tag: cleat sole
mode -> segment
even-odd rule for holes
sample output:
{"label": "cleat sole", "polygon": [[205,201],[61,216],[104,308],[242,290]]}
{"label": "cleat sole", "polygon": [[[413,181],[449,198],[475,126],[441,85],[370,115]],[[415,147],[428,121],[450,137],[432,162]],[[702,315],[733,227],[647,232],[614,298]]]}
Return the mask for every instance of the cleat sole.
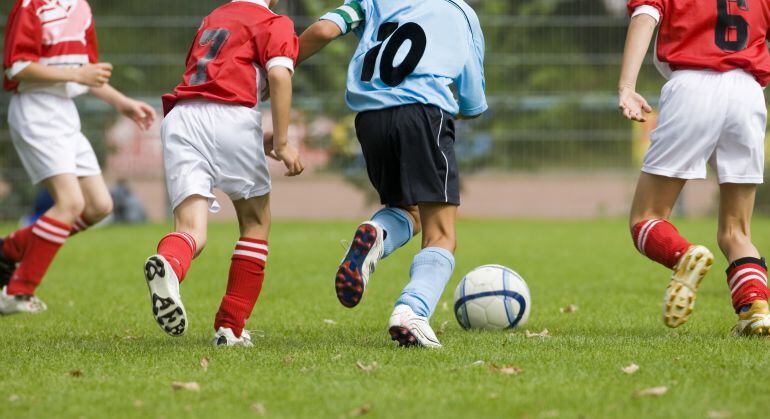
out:
{"label": "cleat sole", "polygon": [[337,297],[341,304],[348,308],[352,308],[358,305],[362,298],[365,287],[362,270],[364,261],[376,243],[377,237],[377,230],[373,225],[363,224],[356,231],[352,243],[348,252],[339,267],[335,279],[335,288]]}
{"label": "cleat sole", "polygon": [[144,270],[145,278],[151,295],[152,311],[154,319],[158,325],[164,332],[173,337],[178,337],[184,335],[188,325],[186,313],[181,301],[176,301],[170,295],[165,285],[166,267],[162,260],[154,256],[148,259],[145,263]]}
{"label": "cleat sole", "polygon": [[700,246],[692,255],[684,256],[690,258],[684,262],[676,269],[666,290],[664,301],[663,323],[670,328],[679,327],[687,322],[694,309],[698,288],[713,264],[714,258],[709,250]]}
{"label": "cleat sole", "polygon": [[389,333],[391,337],[391,340],[398,342],[400,347],[411,347],[420,346],[418,341],[415,336],[411,334],[408,329],[398,326],[394,326],[389,329]]}

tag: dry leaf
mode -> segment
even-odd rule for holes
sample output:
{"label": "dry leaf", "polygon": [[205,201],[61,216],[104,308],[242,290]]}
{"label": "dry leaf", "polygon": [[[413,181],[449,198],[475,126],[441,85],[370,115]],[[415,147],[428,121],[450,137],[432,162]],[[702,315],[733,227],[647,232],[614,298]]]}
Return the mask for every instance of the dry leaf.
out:
{"label": "dry leaf", "polygon": [[252,405],[251,404],[251,408],[257,415],[262,415],[266,414],[266,409],[264,404],[262,403],[256,403]]}
{"label": "dry leaf", "polygon": [[442,303],[441,307],[443,311],[448,311],[449,309],[448,303],[446,301]]}
{"label": "dry leaf", "polygon": [[16,402],[20,400],[20,398],[19,396],[15,394],[11,394],[8,398],[8,401],[11,402]]}
{"label": "dry leaf", "polygon": [[265,335],[265,331],[259,330],[252,330],[251,332],[250,330],[250,334],[252,338],[252,339],[256,337],[257,338],[264,338],[266,334]]}
{"label": "dry leaf", "polygon": [[499,394],[497,393],[490,393],[488,396],[489,399],[497,399],[499,398]]}
{"label": "dry leaf", "polygon": [[436,333],[438,334],[436,335],[440,335],[444,334],[449,323],[448,321],[443,321],[445,322],[442,322]]}
{"label": "dry leaf", "polygon": [[360,361],[357,361],[356,366],[360,369],[365,372],[371,372],[377,369],[379,364],[375,361],[368,365],[365,364]]}
{"label": "dry leaf", "polygon": [[732,417],[732,413],[725,411],[707,411],[707,416],[712,419],[727,419]]}
{"label": "dry leaf", "polygon": [[637,391],[636,396],[641,397],[651,396],[658,397],[662,396],[668,392],[668,387],[664,386],[660,386],[658,387],[649,388]]}
{"label": "dry leaf", "polygon": [[349,412],[346,416],[349,417],[356,417],[364,415],[370,412],[372,409],[371,405],[368,403],[356,408]]}
{"label": "dry leaf", "polygon": [[577,305],[573,304],[570,304],[566,306],[561,308],[560,307],[560,312],[563,313],[573,313],[577,311],[578,311],[579,307]]}
{"label": "dry leaf", "polygon": [[342,354],[340,354],[338,353],[331,357],[332,362],[333,361],[336,361],[342,358]]}
{"label": "dry leaf", "polygon": [[629,365],[620,369],[626,374],[630,375],[634,374],[640,370],[640,367],[636,364],[633,363]]}
{"label": "dry leaf", "polygon": [[133,403],[133,407],[138,409],[143,407],[144,404],[142,400],[134,400]]}
{"label": "dry leaf", "polygon": [[519,375],[523,370],[522,368],[512,365],[501,365],[493,364],[490,369],[504,375]]}
{"label": "dry leaf", "polygon": [[285,356],[283,359],[283,363],[287,365],[292,364],[294,361],[294,357],[292,356]]}
{"label": "dry leaf", "polygon": [[174,390],[185,390],[189,391],[198,392],[200,391],[200,385],[196,382],[172,382],[171,385]]}
{"label": "dry leaf", "polygon": [[68,374],[73,377],[81,377],[84,375],[82,370],[76,369],[75,370],[71,370]]}
{"label": "dry leaf", "polygon": [[331,319],[324,319],[324,323],[329,325],[333,325],[337,324],[337,322]]}
{"label": "dry leaf", "polygon": [[485,361],[481,360],[478,360],[468,365],[468,367],[481,366],[485,364]]}
{"label": "dry leaf", "polygon": [[528,330],[524,331],[527,338],[533,338],[537,337],[544,338],[549,338],[550,336],[548,329],[544,329],[543,331],[539,333],[535,333],[531,332]]}
{"label": "dry leaf", "polygon": [[209,360],[208,358],[204,356],[200,361],[200,365],[204,372],[207,372],[209,365]]}

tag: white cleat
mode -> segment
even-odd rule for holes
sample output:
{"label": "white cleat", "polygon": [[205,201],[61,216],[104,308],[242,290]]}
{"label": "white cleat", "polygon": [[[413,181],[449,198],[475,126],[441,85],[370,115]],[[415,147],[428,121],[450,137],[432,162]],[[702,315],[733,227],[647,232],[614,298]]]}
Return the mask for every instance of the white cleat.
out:
{"label": "white cleat", "polygon": [[739,314],[739,319],[732,331],[732,336],[736,337],[741,336],[770,336],[770,309],[767,301],[756,301],[752,303],[751,308],[747,311]]}
{"label": "white cleat", "polygon": [[359,304],[370,276],[374,271],[378,262],[384,254],[384,232],[380,225],[371,221],[366,221],[359,225],[356,231],[352,242],[338,269],[335,279],[336,294],[341,304],[348,308],[352,308]]}
{"label": "white cleat", "polygon": [[430,325],[428,318],[416,315],[410,307],[402,304],[395,307],[389,321],[389,331],[392,340],[398,341],[399,345],[403,347],[416,346],[431,348],[441,348],[442,346]]}
{"label": "white cleat", "polygon": [[47,307],[45,303],[37,297],[33,295],[7,295],[7,288],[3,288],[0,294],[0,315],[8,315],[21,313],[38,314],[47,310]]}
{"label": "white cleat", "polygon": [[664,324],[672,329],[686,323],[694,308],[697,291],[701,282],[713,264],[714,256],[706,247],[697,245],[690,247],[680,259],[675,267],[669,284],[664,294],[663,319]]}
{"label": "white cleat", "polygon": [[234,347],[238,346],[245,347],[252,347],[253,345],[249,331],[244,329],[241,334],[241,337],[236,337],[231,329],[229,328],[220,327],[215,334],[212,343],[214,346],[218,346]]}
{"label": "white cleat", "polygon": [[180,295],[178,278],[167,260],[162,255],[153,255],[146,260],[144,267],[144,273],[151,298],[153,316],[160,327],[168,334],[175,337],[183,335],[189,325],[184,307]]}

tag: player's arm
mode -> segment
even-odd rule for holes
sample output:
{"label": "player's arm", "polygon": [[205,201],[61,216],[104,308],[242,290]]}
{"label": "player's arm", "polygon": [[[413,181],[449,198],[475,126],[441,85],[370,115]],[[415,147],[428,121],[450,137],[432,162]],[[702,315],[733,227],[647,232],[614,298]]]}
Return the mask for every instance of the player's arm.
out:
{"label": "player's arm", "polygon": [[288,131],[290,119],[292,96],[292,73],[290,69],[282,66],[276,66],[268,70],[268,80],[270,88],[272,117],[273,119],[273,132],[272,136],[273,144],[273,150],[276,158],[283,161],[288,170],[286,176],[295,176],[301,174],[304,168],[300,160],[299,153],[288,141]]}
{"label": "player's arm", "polygon": [[141,128],[146,130],[150,127],[156,118],[156,112],[149,104],[130,98],[126,96],[110,85],[106,83],[98,87],[91,87],[90,93],[94,96],[113,106],[118,112],[131,119]]}
{"label": "player's arm", "polygon": [[365,16],[361,3],[357,0],[347,0],[344,4],[332,11],[322,16],[319,20],[304,31],[300,38],[300,47],[298,63],[302,62],[314,55],[335,39],[356,29],[364,22]]}
{"label": "player's arm", "polygon": [[648,13],[635,13],[631,20],[629,27],[623,55],[619,84],[619,108],[625,118],[640,122],[646,121],[644,114],[652,112],[652,108],[642,96],[636,92],[637,79],[646,55],[660,16],[656,9],[650,8]]}
{"label": "player's arm", "polygon": [[460,120],[467,119],[474,119],[482,115],[488,108],[485,91],[485,76],[484,65],[485,45],[483,33],[477,21],[474,21],[473,30],[470,34],[471,38],[470,55],[463,69],[454,82],[458,94],[459,112],[456,118]]}
{"label": "player's arm", "polygon": [[317,53],[338,37],[343,34],[338,25],[328,20],[319,20],[304,31],[299,39],[299,48],[298,64],[303,62]]}
{"label": "player's arm", "polygon": [[93,87],[98,87],[107,83],[111,75],[112,69],[112,65],[107,63],[89,64],[79,67],[59,67],[43,65],[36,62],[16,62],[7,73],[10,80],[22,82],[74,82]]}

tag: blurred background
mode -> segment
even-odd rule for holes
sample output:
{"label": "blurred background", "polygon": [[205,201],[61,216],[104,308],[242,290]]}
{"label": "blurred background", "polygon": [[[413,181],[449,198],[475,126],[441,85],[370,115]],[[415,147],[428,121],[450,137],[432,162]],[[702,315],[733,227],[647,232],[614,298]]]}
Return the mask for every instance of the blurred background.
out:
{"label": "blurred background", "polygon": [[[616,85],[627,23],[625,0],[468,0],[480,17],[487,41],[486,72],[490,111],[477,121],[458,123],[457,153],[463,174],[461,214],[466,217],[537,217],[584,218],[625,216],[654,119],[642,126],[623,120],[617,111]],[[300,178],[286,179],[279,164],[273,164],[273,214],[278,218],[341,219],[368,216],[378,202],[368,182],[353,126],[354,115],[344,106],[345,69],[357,41],[351,34],[298,68],[295,77],[295,107],[290,140],[300,147],[308,170]],[[129,95],[146,100],[160,109],[160,96],[172,90],[183,74],[186,53],[202,17],[225,0],[91,0],[99,38],[101,59],[116,66],[111,83]],[[78,99],[84,131],[96,148],[108,183],[114,187],[117,221],[165,220],[169,213],[163,177],[159,122],[148,132],[142,132],[99,100],[86,96]],[[4,93],[0,99],[0,220],[19,220],[46,202],[29,180],[12,148],[5,115],[10,94]],[[690,183],[677,208],[681,215],[700,216],[716,212],[716,183],[711,180]],[[298,34],[324,12],[338,5],[339,0],[283,0],[277,10],[294,18]],[[655,106],[663,79],[652,66],[651,55],[641,75],[638,89]],[[762,187],[757,210],[770,213],[770,187]],[[4,25],[14,0],[0,0],[0,24]],[[232,206],[225,204],[218,218],[232,218]],[[268,107],[263,107],[266,125],[270,125]]]}

